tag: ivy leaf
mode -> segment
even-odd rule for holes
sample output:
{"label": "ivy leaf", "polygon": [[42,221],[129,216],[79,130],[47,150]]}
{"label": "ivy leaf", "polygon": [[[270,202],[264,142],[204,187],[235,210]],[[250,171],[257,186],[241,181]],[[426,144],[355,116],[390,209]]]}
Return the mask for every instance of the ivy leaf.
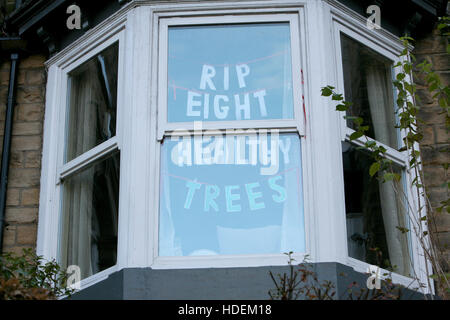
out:
{"label": "ivy leaf", "polygon": [[380,163],[378,162],[374,162],[371,166],[369,170],[369,173],[372,178],[379,170],[380,168]]}
{"label": "ivy leaf", "polygon": [[333,87],[329,86],[325,87],[324,86],[321,90],[322,92],[322,96],[328,97],[326,96],[331,96],[333,93],[332,89],[334,89]]}
{"label": "ivy leaf", "polygon": [[353,132],[350,136],[350,140],[355,140],[363,136],[363,132],[359,131],[355,131],[357,132]]}
{"label": "ivy leaf", "polygon": [[438,84],[435,82],[434,82],[428,87],[428,91],[431,92],[435,91],[438,87]]}
{"label": "ivy leaf", "polygon": [[384,181],[385,182],[393,180],[395,178],[395,174],[393,173],[387,173],[389,172],[385,173],[383,177]]}
{"label": "ivy leaf", "polygon": [[368,131],[369,130],[369,126],[362,126],[358,129],[361,131]]}
{"label": "ivy leaf", "polygon": [[401,73],[397,74],[396,78],[398,81],[402,81],[405,77],[405,74],[404,73]]}
{"label": "ivy leaf", "polygon": [[437,28],[439,29],[437,30],[441,30],[440,31],[446,27],[447,27],[447,24],[445,23],[440,23],[441,24],[438,24]]}
{"label": "ivy leaf", "polygon": [[332,100],[339,101],[343,100],[343,98],[342,94],[333,94],[332,96]]}
{"label": "ivy leaf", "polygon": [[405,89],[412,95],[414,95],[414,94],[416,90],[416,89],[415,85],[407,83],[406,81],[404,84]]}
{"label": "ivy leaf", "polygon": [[403,68],[406,74],[409,74],[410,73],[412,69],[412,65],[409,63],[405,63],[403,66]]}
{"label": "ivy leaf", "polygon": [[382,153],[386,153],[387,149],[380,145],[379,148],[380,152]]}
{"label": "ivy leaf", "polygon": [[343,104],[340,104],[336,106],[336,111],[347,111],[348,107],[347,109],[347,106]]}
{"label": "ivy leaf", "polygon": [[362,124],[364,120],[362,117],[357,117],[353,119],[354,123],[359,126],[362,125]]}
{"label": "ivy leaf", "polygon": [[402,227],[397,226],[395,227],[403,233],[406,233],[410,231],[409,229]]}

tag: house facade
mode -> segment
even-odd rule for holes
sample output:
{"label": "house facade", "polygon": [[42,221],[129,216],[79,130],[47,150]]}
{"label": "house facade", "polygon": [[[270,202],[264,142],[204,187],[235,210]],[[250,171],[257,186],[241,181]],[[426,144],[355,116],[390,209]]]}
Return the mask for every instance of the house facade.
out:
{"label": "house facade", "polygon": [[[334,281],[338,295],[343,294],[354,280],[365,286],[369,271],[376,267],[392,271],[393,281],[413,289],[427,293],[436,293],[427,283],[428,263],[416,234],[400,232],[402,228],[411,228],[409,203],[419,202],[410,183],[414,179],[406,153],[401,150],[405,133],[396,128],[396,93],[391,81],[400,72],[395,67],[404,49],[399,37],[407,33],[418,39],[414,51],[418,59],[432,60],[434,69],[448,85],[449,63],[446,38],[435,29],[437,17],[446,15],[446,1],[354,1],[350,0],[170,1],[5,1],[9,12],[2,27],[0,73],[0,116],[3,145],[1,190],[2,250],[17,252],[29,246],[48,259],[56,259],[64,267],[74,266],[82,285],[73,299],[266,299],[274,285],[268,273],[288,272],[288,251],[297,262],[310,261],[320,279]],[[420,79],[415,79],[421,101],[422,158],[428,195],[434,208],[447,197],[448,131],[439,107]],[[383,146],[401,180],[384,184],[370,177],[371,157],[360,148],[366,138],[351,139],[356,127],[351,117],[362,117],[370,127],[367,138]],[[449,218],[446,214],[434,217],[435,233],[444,252],[443,264],[448,266]],[[329,84],[354,104],[346,112],[336,111],[334,100],[321,96],[321,89]]]}

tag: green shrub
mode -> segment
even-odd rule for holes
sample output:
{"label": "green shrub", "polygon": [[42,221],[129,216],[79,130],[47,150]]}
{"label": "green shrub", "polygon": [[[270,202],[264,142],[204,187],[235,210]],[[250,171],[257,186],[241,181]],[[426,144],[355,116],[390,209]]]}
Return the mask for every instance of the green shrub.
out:
{"label": "green shrub", "polygon": [[56,260],[48,261],[44,260],[42,256],[36,255],[32,249],[24,249],[22,255],[18,255],[11,253],[3,253],[0,257],[0,300],[42,300],[55,299],[65,296],[70,296],[74,290],[66,286],[68,275],[59,265]]}

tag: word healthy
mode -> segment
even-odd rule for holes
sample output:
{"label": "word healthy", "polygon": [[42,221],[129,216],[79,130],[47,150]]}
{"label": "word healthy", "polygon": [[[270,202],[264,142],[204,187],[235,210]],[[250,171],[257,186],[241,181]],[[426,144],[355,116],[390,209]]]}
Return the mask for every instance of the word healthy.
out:
{"label": "word healthy", "polygon": [[[170,157],[173,164],[181,167],[185,166],[200,165],[250,165],[255,166],[259,164],[261,175],[272,175],[278,172],[280,164],[280,155],[282,155],[284,164],[288,165],[291,161],[289,153],[291,148],[291,137],[279,137],[279,129],[272,129],[268,135],[268,129],[260,129],[257,131],[253,129],[243,130],[237,135],[234,130],[226,130],[226,134],[217,134],[216,130],[213,134],[205,130],[204,134],[197,134],[201,129],[201,122],[194,122],[194,136],[181,134],[188,131],[184,129],[177,130],[171,133],[171,141],[177,141],[171,151]],[[178,134],[183,135],[181,138]]]}

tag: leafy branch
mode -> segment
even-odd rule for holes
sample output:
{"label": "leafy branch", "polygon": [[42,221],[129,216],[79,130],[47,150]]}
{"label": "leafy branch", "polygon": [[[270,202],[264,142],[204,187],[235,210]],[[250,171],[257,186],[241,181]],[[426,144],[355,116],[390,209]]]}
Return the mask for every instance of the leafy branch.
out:
{"label": "leafy branch", "polygon": [[320,281],[316,273],[312,269],[310,264],[308,264],[308,256],[306,256],[296,270],[293,263],[296,260],[292,258],[293,252],[285,253],[288,257],[289,274],[285,273],[283,275],[277,274],[276,278],[270,270],[269,274],[276,288],[269,291],[270,300],[296,300],[300,297],[303,297],[307,300],[333,300],[336,293],[334,283],[328,280]]}
{"label": "leafy branch", "polygon": [[[409,50],[413,38],[407,37],[401,37],[404,48],[400,56],[400,60],[394,66],[398,71],[393,83],[397,90],[396,111],[399,120],[397,126],[403,134],[403,145],[399,150],[407,155],[408,162],[406,170],[412,177],[411,186],[415,193],[416,201],[411,200],[401,188],[396,188],[393,183],[395,193],[404,197],[412,228],[418,239],[423,250],[426,260],[430,262],[433,270],[428,270],[428,263],[425,264],[426,268],[428,284],[431,288],[431,279],[435,280],[439,287],[446,293],[450,293],[449,278],[441,264],[443,254],[439,250],[439,243],[437,237],[432,233],[428,233],[428,226],[432,221],[433,211],[450,213],[450,199],[442,200],[438,208],[433,208],[429,200],[423,183],[424,176],[419,145],[423,138],[419,124],[424,122],[419,118],[419,103],[416,84],[412,82],[413,76],[422,76],[427,84],[427,89],[440,106],[441,110],[438,115],[444,115],[447,133],[450,127],[450,89],[443,84],[438,74],[432,71],[432,64],[426,60],[416,65],[417,73],[414,72],[415,57]],[[364,124],[363,118],[345,115],[345,119],[353,121],[355,130],[349,137],[350,141],[358,140],[364,150],[368,151],[373,160],[369,170],[370,176],[378,176],[383,183],[390,181],[401,181],[401,175],[395,171],[392,160],[386,157],[387,150],[384,146],[369,138],[366,134],[370,128]],[[326,86],[321,89],[322,96],[328,97],[337,102],[336,111],[347,112],[352,103],[344,100],[343,95],[336,92],[334,87]],[[438,27],[446,36],[450,35],[448,31],[450,19],[446,17],[441,19],[441,23]],[[411,231],[401,226],[396,226],[403,234]],[[444,162],[443,167],[447,171],[449,164]],[[450,54],[450,45],[446,49]],[[450,184],[446,182],[447,190]]]}
{"label": "leafy branch", "polygon": [[45,261],[42,256],[38,256],[30,249],[24,249],[21,256],[8,252],[0,255],[0,300],[8,299],[54,299],[65,296],[69,296],[75,291],[71,287],[67,286],[68,275],[55,260],[49,261]]}

